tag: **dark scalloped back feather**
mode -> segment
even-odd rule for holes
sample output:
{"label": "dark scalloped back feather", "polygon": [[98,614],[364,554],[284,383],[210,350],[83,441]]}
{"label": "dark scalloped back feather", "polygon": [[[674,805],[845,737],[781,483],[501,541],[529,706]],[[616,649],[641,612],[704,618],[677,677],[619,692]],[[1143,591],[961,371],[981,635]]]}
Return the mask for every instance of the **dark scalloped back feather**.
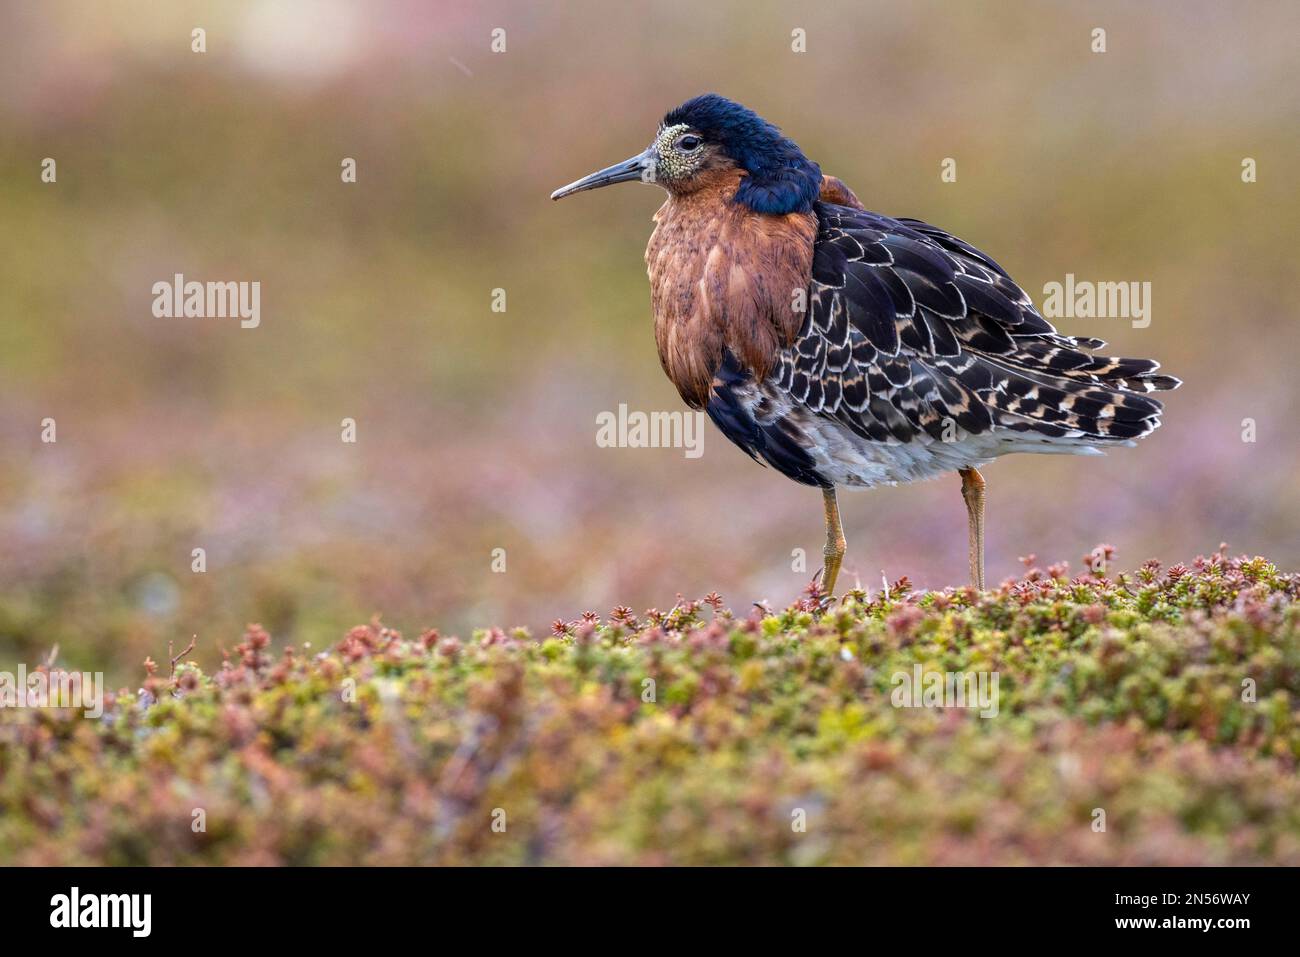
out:
{"label": "dark scalloped back feather", "polygon": [[812,266],[809,311],[796,343],[784,352],[770,380],[811,411],[837,419],[869,440],[908,442],[921,433],[942,439],[949,419],[970,435],[1004,429],[1046,437],[1098,442],[1127,441],[1149,433],[1159,424],[1161,404],[1144,393],[1175,388],[1179,380],[1158,374],[1153,360],[1095,356],[1088,351],[1105,346],[1100,340],[1062,336],[1035,309],[1028,295],[990,257],[948,233],[920,221],[895,219],[855,208],[819,203],[814,208],[819,224]]}

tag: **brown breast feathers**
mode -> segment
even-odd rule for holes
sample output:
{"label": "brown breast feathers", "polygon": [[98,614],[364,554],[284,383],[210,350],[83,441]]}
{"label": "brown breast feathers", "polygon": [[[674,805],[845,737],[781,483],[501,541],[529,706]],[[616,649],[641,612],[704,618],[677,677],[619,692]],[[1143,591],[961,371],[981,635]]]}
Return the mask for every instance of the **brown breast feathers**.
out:
{"label": "brown breast feathers", "polygon": [[741,174],[727,169],[694,192],[671,196],[655,215],[656,226],[646,251],[658,349],[663,369],[688,404],[697,408],[707,404],[714,374],[720,365],[725,347],[760,380],[770,371],[780,350],[792,344],[804,321],[817,226],[814,214],[761,215],[732,199]]}

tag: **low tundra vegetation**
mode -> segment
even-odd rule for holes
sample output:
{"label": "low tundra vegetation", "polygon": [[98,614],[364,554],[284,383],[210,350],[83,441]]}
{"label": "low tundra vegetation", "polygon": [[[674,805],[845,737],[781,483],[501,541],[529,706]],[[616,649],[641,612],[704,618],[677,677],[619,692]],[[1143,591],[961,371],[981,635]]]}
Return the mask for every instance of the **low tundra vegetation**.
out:
{"label": "low tundra vegetation", "polygon": [[[785,610],[727,609],[717,594],[638,614],[626,608],[555,623],[549,636],[491,628],[460,638],[431,630],[409,636],[376,621],[351,629],[331,648],[283,647],[253,624],[212,675],[187,662],[147,663],[140,689],[109,695],[102,719],[63,709],[0,710],[0,860],[7,864],[1264,864],[1300,864],[1298,579],[1260,558],[1230,558],[1222,551],[1186,566],[1150,562],[1127,574],[1036,567],[980,596],[968,588],[915,594],[905,579],[875,593],[854,592],[827,606],[815,590]],[[996,689],[996,715],[949,692],[969,678],[968,688]]]}

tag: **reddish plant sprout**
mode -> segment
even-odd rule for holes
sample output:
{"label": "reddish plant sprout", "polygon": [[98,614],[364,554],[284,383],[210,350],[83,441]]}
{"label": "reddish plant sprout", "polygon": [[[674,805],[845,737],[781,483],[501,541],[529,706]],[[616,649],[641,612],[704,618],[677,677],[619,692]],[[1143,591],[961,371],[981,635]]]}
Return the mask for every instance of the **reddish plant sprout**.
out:
{"label": "reddish plant sprout", "polygon": [[296,666],[295,655],[293,646],[285,646],[280,660],[271,670],[268,677],[270,682],[277,685],[282,685],[289,681],[296,673]]}
{"label": "reddish plant sprout", "polygon": [[255,649],[260,650],[265,648],[270,645],[271,637],[268,632],[259,624],[250,624],[247,628],[244,637],[245,642]]}
{"label": "reddish plant sprout", "polygon": [[651,646],[660,644],[668,641],[668,634],[663,629],[657,626],[650,626],[643,629],[637,639],[637,643]]}
{"label": "reddish plant sprout", "polygon": [[1144,585],[1151,585],[1159,580],[1159,573],[1163,563],[1156,559],[1149,559],[1141,565],[1137,573],[1138,580]]}
{"label": "reddish plant sprout", "polygon": [[159,699],[161,695],[165,693],[167,682],[155,675],[158,667],[150,655],[145,659],[143,666],[146,673],[146,677],[141,687],[144,697],[144,704],[151,704]]}
{"label": "reddish plant sprout", "polygon": [[1043,577],[1040,569],[1032,569],[1031,574],[1027,575],[1020,580],[1011,582],[1007,590],[1008,594],[1019,601],[1021,605],[1026,605],[1051,596],[1056,587],[1056,580]]}
{"label": "reddish plant sprout", "polygon": [[317,656],[315,666],[326,682],[332,685],[342,676],[342,665],[333,657],[323,653]]}
{"label": "reddish plant sprout", "polygon": [[1096,604],[1084,606],[1080,611],[1080,616],[1087,624],[1095,626],[1100,624],[1106,619],[1107,611],[1104,606]]}
{"label": "reddish plant sprout", "polygon": [[714,620],[707,627],[704,632],[709,641],[719,645],[724,644],[729,640],[730,630],[729,626],[722,621]]}
{"label": "reddish plant sprout", "polygon": [[818,577],[814,577],[804,589],[801,595],[794,603],[794,609],[801,612],[818,613],[827,600]]}
{"label": "reddish plant sprout", "polygon": [[377,645],[377,636],[370,626],[356,626],[349,630],[335,648],[345,661],[352,663],[359,661],[368,656]]}
{"label": "reddish plant sprout", "polygon": [[891,634],[900,641],[904,643],[911,639],[917,627],[926,617],[925,611],[913,603],[904,603],[886,619],[886,624]]}
{"label": "reddish plant sprout", "polygon": [[480,640],[480,644],[485,647],[490,647],[509,643],[510,639],[501,627],[493,627],[486,630],[483,634]]}
{"label": "reddish plant sprout", "polygon": [[674,607],[666,614],[661,617],[660,622],[666,629],[677,631],[683,630],[699,620],[698,612],[701,604],[698,600],[687,600],[679,593]]}
{"label": "reddish plant sprout", "polygon": [[890,598],[897,600],[912,594],[914,587],[907,575],[904,575],[891,584],[889,590],[889,594]]}

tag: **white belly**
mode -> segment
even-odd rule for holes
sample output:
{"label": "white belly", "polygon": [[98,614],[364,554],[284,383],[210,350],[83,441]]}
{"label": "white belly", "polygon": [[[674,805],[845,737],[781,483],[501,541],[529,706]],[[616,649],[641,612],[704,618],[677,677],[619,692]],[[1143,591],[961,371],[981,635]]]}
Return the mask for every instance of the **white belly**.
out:
{"label": "white belly", "polygon": [[914,482],[965,468],[982,466],[1002,455],[1018,452],[1098,455],[1102,450],[1079,441],[1034,437],[1011,431],[998,430],[980,435],[971,435],[959,430],[952,441],[941,441],[924,434],[907,443],[896,442],[884,443],[867,440],[839,422],[813,414],[801,417],[800,425],[809,440],[805,447],[816,462],[817,471],[838,486],[865,487]]}
{"label": "white belly", "polygon": [[[869,440],[832,416],[814,412],[776,388],[748,385],[737,390],[738,400],[748,408],[757,421],[772,427],[778,419],[786,419],[799,437],[798,444],[812,457],[817,473],[837,486],[865,488],[919,481],[970,467],[980,467],[1000,456],[1015,452],[1094,455],[1104,454],[1089,438],[1050,437],[998,427],[983,434],[972,434],[958,427],[948,442],[921,432],[910,442]],[[1108,446],[1135,444],[1111,441]]]}

